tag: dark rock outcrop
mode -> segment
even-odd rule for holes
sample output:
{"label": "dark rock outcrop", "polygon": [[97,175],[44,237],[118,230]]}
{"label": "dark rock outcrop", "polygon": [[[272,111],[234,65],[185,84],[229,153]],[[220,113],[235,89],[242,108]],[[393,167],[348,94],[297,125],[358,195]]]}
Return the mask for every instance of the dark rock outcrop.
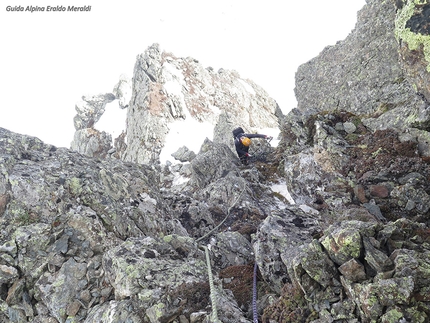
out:
{"label": "dark rock outcrop", "polygon": [[[297,201],[326,205],[335,209],[344,209],[345,205],[353,203],[365,206],[375,216],[395,219],[404,215],[428,221],[429,186],[424,182],[416,179],[412,187],[406,183],[408,178],[429,177],[428,160],[429,153],[428,146],[430,135],[425,126],[430,120],[427,100],[418,89],[410,74],[422,80],[415,70],[429,60],[424,53],[417,55],[416,65],[409,61],[410,69],[399,57],[399,53],[404,51],[405,43],[415,38],[417,42],[427,39],[403,30],[409,21],[405,16],[418,18],[419,14],[425,15],[425,5],[416,5],[410,0],[399,9],[393,2],[370,1],[359,13],[356,28],[344,41],[324,49],[320,55],[299,68],[296,75],[296,93],[299,106],[287,115],[282,126],[283,141],[280,150],[284,157],[284,169],[292,197]],[[419,80],[421,89],[426,84]],[[423,75],[429,72],[419,71]]]}

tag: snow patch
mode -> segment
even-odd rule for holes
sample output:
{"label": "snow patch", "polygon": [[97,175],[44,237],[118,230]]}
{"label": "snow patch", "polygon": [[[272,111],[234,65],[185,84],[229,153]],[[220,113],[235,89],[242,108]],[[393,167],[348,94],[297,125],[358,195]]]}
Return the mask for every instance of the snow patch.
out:
{"label": "snow patch", "polygon": [[190,150],[198,154],[198,152],[205,139],[213,140],[213,134],[214,126],[208,122],[200,122],[189,116],[184,120],[177,120],[169,124],[169,132],[165,139],[165,144],[160,154],[160,160],[161,164],[165,164],[168,160],[173,163],[179,163],[170,155],[176,152],[180,147],[185,146]]}
{"label": "snow patch", "polygon": [[306,214],[307,213],[314,215],[318,215],[319,213],[319,211],[313,208],[308,206],[309,205],[300,205],[299,208],[303,210]]}
{"label": "snow patch", "polygon": [[291,196],[285,183],[281,183],[279,184],[275,184],[271,186],[272,191],[276,192],[280,194],[287,199],[287,201],[291,204],[295,204],[295,202]]}
{"label": "snow patch", "polygon": [[[167,81],[168,80],[176,79],[180,82],[182,82],[184,78],[182,71],[179,69],[174,65],[169,62],[167,62],[163,64],[163,73]],[[164,74],[167,73],[169,74]]]}
{"label": "snow patch", "polygon": [[177,67],[172,64],[166,62],[163,66],[163,75],[166,81],[163,85],[164,88],[168,94],[175,95],[181,97],[183,96],[182,89],[182,85],[184,82],[184,77],[182,73]]}
{"label": "snow patch", "polygon": [[174,174],[173,172],[174,178],[172,182],[172,186],[176,186],[181,185],[188,182],[191,179],[182,175],[178,172],[175,172]]}
{"label": "snow patch", "polygon": [[124,131],[125,133],[126,127],[127,109],[122,109],[119,107],[118,100],[115,100],[105,105],[105,110],[103,114],[94,126],[94,128],[100,131],[104,131],[112,136],[112,141],[120,135]]}
{"label": "snow patch", "polygon": [[238,79],[238,80],[244,87],[247,92],[253,95],[256,95],[256,93],[254,89],[253,89],[251,85],[248,84],[248,83],[241,79]]}
{"label": "snow patch", "polygon": [[183,96],[182,91],[182,87],[178,82],[174,81],[168,81],[163,85],[165,90],[168,93],[166,94],[175,95],[181,97]]}
{"label": "snow patch", "polygon": [[260,130],[259,133],[267,135],[273,137],[273,138],[270,143],[271,147],[277,147],[280,141],[278,138],[280,133],[280,130],[277,128],[264,128]]}
{"label": "snow patch", "polygon": [[170,64],[167,64],[166,69],[166,73],[171,76],[170,80],[164,84],[164,87],[169,94],[177,94],[181,99],[185,117],[185,119],[177,119],[168,125],[169,131],[165,138],[165,143],[160,153],[159,157],[161,164],[165,164],[169,160],[172,164],[179,163],[170,155],[183,146],[196,153],[198,152],[205,139],[213,140],[214,125],[207,121],[200,122],[192,117],[184,101],[181,82],[183,82],[183,75],[176,67]]}

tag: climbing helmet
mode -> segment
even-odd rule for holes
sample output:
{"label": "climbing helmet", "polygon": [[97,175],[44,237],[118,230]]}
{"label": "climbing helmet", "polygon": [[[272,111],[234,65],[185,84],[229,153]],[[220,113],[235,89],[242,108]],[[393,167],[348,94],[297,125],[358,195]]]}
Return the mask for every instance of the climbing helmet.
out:
{"label": "climbing helmet", "polygon": [[251,141],[248,137],[247,137],[241,137],[241,142],[243,145],[248,147],[249,145],[250,147]]}

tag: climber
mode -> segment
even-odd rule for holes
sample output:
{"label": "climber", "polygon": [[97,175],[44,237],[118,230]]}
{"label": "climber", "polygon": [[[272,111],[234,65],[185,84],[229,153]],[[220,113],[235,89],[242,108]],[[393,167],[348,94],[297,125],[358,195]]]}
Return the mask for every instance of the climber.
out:
{"label": "climber", "polygon": [[272,139],[272,137],[270,136],[265,135],[261,134],[248,134],[244,133],[244,130],[240,127],[239,127],[233,130],[233,132],[234,142],[236,150],[237,153],[240,160],[243,165],[248,165],[251,155],[248,153],[251,142],[250,138],[257,138]]}

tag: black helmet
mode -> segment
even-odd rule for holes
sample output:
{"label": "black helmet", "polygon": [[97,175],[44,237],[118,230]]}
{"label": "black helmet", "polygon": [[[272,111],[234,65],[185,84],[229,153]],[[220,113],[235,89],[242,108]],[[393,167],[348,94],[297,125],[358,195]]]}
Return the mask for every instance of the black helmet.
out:
{"label": "black helmet", "polygon": [[236,128],[232,131],[234,139],[235,138],[239,136],[239,135],[244,133],[244,131],[242,127],[237,127],[239,128]]}

